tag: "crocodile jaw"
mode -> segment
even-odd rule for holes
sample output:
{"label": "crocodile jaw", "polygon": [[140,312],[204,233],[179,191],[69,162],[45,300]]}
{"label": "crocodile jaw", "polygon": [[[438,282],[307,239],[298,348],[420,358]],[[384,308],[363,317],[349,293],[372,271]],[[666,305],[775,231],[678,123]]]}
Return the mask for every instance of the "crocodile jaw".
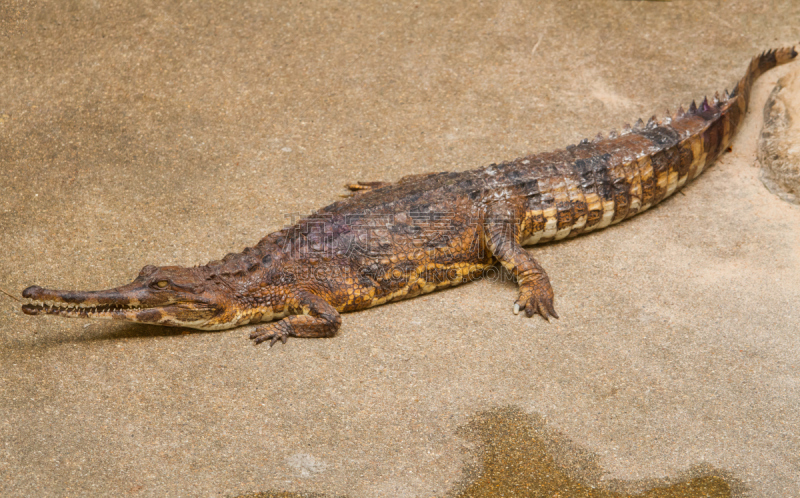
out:
{"label": "crocodile jaw", "polygon": [[237,324],[213,319],[218,315],[217,307],[201,302],[178,302],[168,296],[154,298],[146,287],[139,286],[134,283],[124,287],[101,291],[60,291],[33,286],[23,290],[23,297],[28,298],[31,302],[22,306],[23,313],[30,315],[46,314],[72,318],[91,318],[125,320],[130,322],[211,330],[231,328]]}
{"label": "crocodile jaw", "polygon": [[132,321],[136,321],[136,313],[147,308],[141,308],[133,306],[108,304],[110,305],[94,305],[66,303],[50,300],[46,301],[36,301],[22,306],[23,313],[30,315],[36,315],[47,314],[73,318],[126,319]]}

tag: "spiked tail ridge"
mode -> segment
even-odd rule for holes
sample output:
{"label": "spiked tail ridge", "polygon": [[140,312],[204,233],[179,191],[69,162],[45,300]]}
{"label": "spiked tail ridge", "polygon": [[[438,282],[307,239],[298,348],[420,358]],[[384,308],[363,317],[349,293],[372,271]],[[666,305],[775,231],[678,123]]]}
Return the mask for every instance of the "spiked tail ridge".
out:
{"label": "spiked tail ridge", "polygon": [[[663,120],[655,127],[649,122],[645,132],[639,130],[639,134],[649,139],[653,139],[651,152],[640,155],[630,166],[627,179],[630,206],[625,214],[614,213],[613,222],[628,218],[658,203],[696,178],[724,152],[744,119],[753,83],[762,74],[775,67],[796,60],[798,53],[794,46],[765,51],[752,59],[744,76],[729,95],[726,89],[721,99],[716,93],[710,101],[706,96],[699,104],[693,100],[686,112],[681,106],[673,117]],[[611,175],[624,177],[624,173]]]}
{"label": "spiked tail ridge", "polygon": [[[645,211],[673,194],[697,177],[725,152],[744,118],[751,87],[756,78],[773,67],[797,59],[798,52],[793,46],[764,52],[752,60],[745,74],[732,93],[717,94],[693,101],[686,109],[681,105],[672,116],[668,111],[663,119],[637,120],[634,126],[626,124],[620,134],[612,130],[606,139],[601,138],[569,147],[565,151],[527,157],[523,164],[540,164],[549,163],[569,165],[554,173],[552,178],[537,177],[537,189],[527,202],[521,236],[524,246],[572,237],[606,227]],[[554,199],[548,204],[542,200],[545,195]]]}
{"label": "spiked tail ridge", "polygon": [[764,73],[777,66],[790,62],[796,58],[798,54],[795,46],[768,50],[753,58],[744,76],[739,82],[730,96],[732,100],[734,98],[740,99],[743,104],[742,113],[743,115],[749,101],[750,93],[753,84],[756,79]]}

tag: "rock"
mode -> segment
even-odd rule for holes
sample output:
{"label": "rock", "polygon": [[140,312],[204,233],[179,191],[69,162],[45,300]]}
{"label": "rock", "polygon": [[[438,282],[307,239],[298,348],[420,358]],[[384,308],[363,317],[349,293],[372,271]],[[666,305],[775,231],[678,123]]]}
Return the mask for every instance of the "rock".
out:
{"label": "rock", "polygon": [[800,205],[800,70],[795,70],[779,80],[772,92],[764,108],[765,123],[759,141],[758,156],[761,167],[761,180],[768,189],[782,199]]}

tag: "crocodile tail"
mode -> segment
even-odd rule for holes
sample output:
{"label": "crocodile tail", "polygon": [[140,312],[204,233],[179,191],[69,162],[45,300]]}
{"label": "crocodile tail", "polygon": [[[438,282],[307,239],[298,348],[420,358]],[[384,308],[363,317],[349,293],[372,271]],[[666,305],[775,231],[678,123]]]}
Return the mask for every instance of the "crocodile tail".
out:
{"label": "crocodile tail", "polygon": [[748,103],[753,82],[761,75],[774,67],[790,62],[796,58],[798,53],[794,46],[768,50],[757,56],[752,59],[744,77],[738,83],[730,97],[739,99],[743,111],[741,116],[743,116]]}

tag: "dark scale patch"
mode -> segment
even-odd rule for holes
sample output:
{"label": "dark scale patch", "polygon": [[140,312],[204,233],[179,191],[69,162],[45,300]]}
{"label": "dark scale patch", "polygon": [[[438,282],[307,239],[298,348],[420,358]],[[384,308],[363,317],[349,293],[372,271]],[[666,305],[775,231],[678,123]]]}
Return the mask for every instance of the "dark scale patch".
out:
{"label": "dark scale patch", "polygon": [[580,184],[584,194],[592,193],[596,193],[605,200],[609,200],[612,198],[611,194],[610,179],[608,173],[608,169],[611,155],[607,153],[588,158],[575,160],[573,167],[573,171],[578,174]]}
{"label": "dark scale patch", "polygon": [[550,178],[555,177],[559,175],[559,171],[557,165],[553,162],[542,163],[537,169],[542,173],[538,176],[541,178]]}
{"label": "dark scale patch", "polygon": [[[408,286],[408,292],[404,298],[412,298],[422,294],[422,284],[419,283],[419,281],[417,281]],[[400,297],[396,298],[400,300]]]}
{"label": "dark scale patch", "polygon": [[271,285],[276,286],[289,285],[295,283],[297,279],[295,275],[291,272],[285,271],[276,271],[264,278],[269,280]]}
{"label": "dark scale patch", "polygon": [[579,184],[584,195],[591,193],[595,193],[594,176],[592,172],[586,172],[579,175]]}
{"label": "dark scale patch", "polygon": [[254,258],[247,257],[243,262],[244,268],[247,272],[252,272],[260,268],[260,261]]}
{"label": "dark scale patch", "polygon": [[519,183],[518,186],[523,196],[527,197],[536,196],[540,195],[539,181],[536,179],[531,179]]}
{"label": "dark scale patch", "polygon": [[[575,161],[574,169],[580,178],[580,184],[584,195],[595,193],[600,197],[601,201],[605,202],[613,199],[613,192],[609,170],[609,163],[611,159],[611,155],[607,153],[605,154]],[[587,219],[586,228],[590,228],[596,225],[601,221],[603,214],[602,205],[600,208],[589,211],[587,215]]]}
{"label": "dark scale patch", "polygon": [[375,290],[375,297],[380,298],[389,295],[406,286],[407,284],[407,278],[398,270],[391,270],[384,278],[378,281],[379,286]]}
{"label": "dark scale patch", "polygon": [[137,321],[145,323],[157,323],[164,317],[161,311],[157,309],[147,309],[136,313]]}
{"label": "dark scale patch", "polygon": [[715,159],[721,151],[719,150],[722,141],[723,125],[722,120],[717,119],[709,125],[709,126],[703,134],[703,142],[704,150],[707,154],[707,163],[709,163]]}
{"label": "dark scale patch", "polygon": [[429,214],[433,209],[429,203],[420,203],[413,206],[409,214],[413,219],[418,219],[427,220],[431,218]]}
{"label": "dark scale patch", "polygon": [[658,187],[658,180],[662,175],[666,175],[669,171],[669,163],[667,160],[667,155],[661,150],[650,156],[650,163],[653,167],[653,177],[656,181],[656,194],[654,200],[659,201],[664,197],[664,193],[666,193],[666,187]]}
{"label": "dark scale patch", "polygon": [[[642,204],[644,205],[653,204],[655,193],[656,178],[654,173],[648,178],[644,178],[644,169],[640,169],[642,176],[641,184],[642,192]],[[645,168],[640,163],[651,160],[651,158],[642,158],[636,167]]]}
{"label": "dark scale patch", "polygon": [[689,172],[694,156],[690,145],[691,141],[688,140],[683,142],[676,147],[679,158],[678,169],[679,177],[685,177]]}
{"label": "dark scale patch", "polygon": [[677,172],[680,164],[680,156],[677,148],[678,147],[674,146],[663,150],[668,167],[668,171],[673,172]]}
{"label": "dark scale patch", "polygon": [[543,210],[547,210],[553,207],[555,202],[554,198],[552,193],[545,193],[539,196],[540,201],[539,204],[539,209]]}
{"label": "dark scale patch", "polygon": [[413,273],[417,269],[418,264],[412,261],[406,260],[398,262],[395,266],[394,264],[394,269],[398,270],[406,275]]}
{"label": "dark scale patch", "polygon": [[574,224],[575,218],[572,208],[572,203],[568,201],[564,201],[562,202],[558,202],[556,206],[557,210],[557,226],[558,230],[565,228],[570,227]]}
{"label": "dark scale patch", "polygon": [[86,301],[86,297],[85,293],[79,292],[66,292],[60,295],[60,296],[63,301],[67,303],[82,303]]}
{"label": "dark scale patch", "polygon": [[443,248],[438,250],[437,250],[431,254],[428,254],[428,260],[432,260],[439,264],[446,265],[451,265],[461,261],[465,261],[469,260],[469,257],[464,257],[467,255],[460,255],[454,254],[454,249],[450,248]]}
{"label": "dark scale patch", "polygon": [[527,221],[527,229],[523,236],[525,237],[529,236],[533,234],[544,230],[546,224],[546,220],[544,216],[541,212],[536,212],[538,213],[530,217]]}
{"label": "dark scale patch", "polygon": [[[680,165],[680,155],[677,145],[663,150],[663,152],[667,166],[668,170],[668,175],[673,173],[678,172]],[[669,175],[667,178],[667,187],[669,184]]]}
{"label": "dark scale patch", "polygon": [[602,156],[592,158],[592,167],[595,184],[595,191],[604,201],[613,200],[613,192],[609,170],[609,163],[611,156],[610,154],[605,154]]}
{"label": "dark scale patch", "polygon": [[677,131],[676,131],[670,127],[664,126],[658,126],[651,129],[644,129],[635,131],[635,133],[650,140],[654,145],[660,148],[671,147],[678,143],[680,137]]}
{"label": "dark scale patch", "polygon": [[399,237],[407,235],[412,233],[410,226],[406,223],[396,221],[395,223],[387,227],[390,234],[395,235]]}
{"label": "dark scale patch", "polygon": [[626,178],[622,177],[618,177],[613,180],[612,184],[615,207],[613,221],[618,221],[624,219],[627,215],[630,205],[630,186]]}
{"label": "dark scale patch", "polygon": [[419,192],[415,192],[409,194],[403,198],[407,205],[412,205],[414,204],[422,197],[423,193]]}
{"label": "dark scale patch", "polygon": [[734,101],[730,107],[724,112],[728,117],[730,125],[730,134],[732,137],[741,122],[741,111],[738,104]]}
{"label": "dark scale patch", "polygon": [[572,201],[572,211],[576,221],[587,214],[588,206],[584,200],[577,199]]}
{"label": "dark scale patch", "polygon": [[586,227],[588,228],[593,226],[599,223],[602,218],[603,212],[602,210],[590,210],[587,215],[587,220]]}
{"label": "dark scale patch", "polygon": [[536,192],[530,191],[525,202],[525,207],[526,211],[536,211],[542,209],[542,196],[538,189],[537,185]]}
{"label": "dark scale patch", "polygon": [[505,173],[506,179],[507,178],[512,181],[516,180],[522,177],[525,173],[525,172],[518,169],[513,169]]}
{"label": "dark scale patch", "polygon": [[[432,249],[445,248],[450,246],[450,238],[446,234],[440,233],[434,233],[425,242],[425,246]],[[460,233],[459,231],[455,233]]]}
{"label": "dark scale patch", "polygon": [[666,182],[663,187],[658,185],[658,180],[662,175],[664,176],[668,175],[669,165],[666,155],[663,150],[656,153],[651,156],[651,162],[653,170],[653,186],[654,190],[653,199],[653,203],[658,202],[664,198],[666,194]]}

